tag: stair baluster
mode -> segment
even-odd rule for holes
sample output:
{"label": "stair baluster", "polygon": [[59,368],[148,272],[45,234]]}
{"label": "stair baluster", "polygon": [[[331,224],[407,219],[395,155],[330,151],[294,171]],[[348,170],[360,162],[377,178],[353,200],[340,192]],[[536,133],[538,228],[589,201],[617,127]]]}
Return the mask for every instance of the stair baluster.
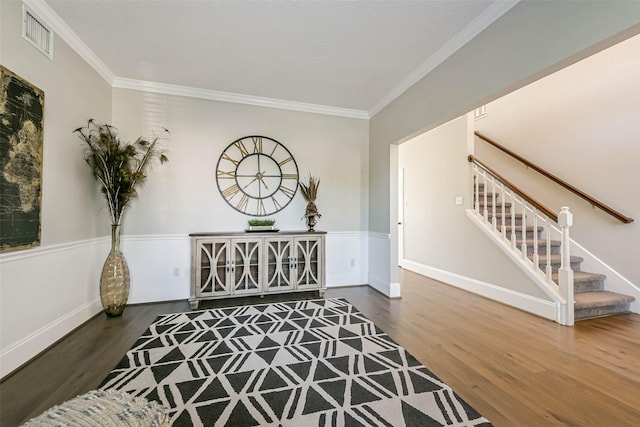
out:
{"label": "stair baluster", "polygon": [[[540,267],[539,260],[538,236],[538,211],[534,208],[532,213],[533,217],[533,230],[534,228],[533,237],[533,263],[536,269]],[[547,258],[549,255],[547,253]]]}
{"label": "stair baluster", "polygon": [[501,230],[502,238],[506,240],[506,213],[505,215],[506,209],[505,203],[506,199],[506,194],[505,187],[502,183],[501,188],[501,201],[502,199],[501,208]]}
{"label": "stair baluster", "polygon": [[487,193],[486,189],[488,188],[487,183],[487,175],[486,171],[483,171],[484,195],[483,193],[484,203],[484,214],[483,212],[485,222],[488,222],[488,208],[487,197]]}
{"label": "stair baluster", "polygon": [[547,280],[552,281],[552,276],[551,253],[551,225],[547,224],[545,236],[546,242],[546,251],[547,255],[546,262],[546,267],[545,271]]}
{"label": "stair baluster", "polygon": [[522,226],[522,237],[521,252],[523,259],[527,259],[527,246],[526,242],[527,240],[526,236],[527,232],[527,216],[525,207],[524,203],[524,199],[521,203]]}
{"label": "stair baluster", "polygon": [[496,204],[496,180],[493,176],[491,180],[492,184],[492,197],[492,224],[494,232],[497,232],[497,225]]}
{"label": "stair baluster", "polygon": [[479,208],[479,181],[478,166],[474,164],[473,165],[473,172],[475,191],[474,197],[475,201],[475,203],[474,207],[476,214],[480,215]]}
{"label": "stair baluster", "polygon": [[510,193],[511,205],[511,236],[512,250],[515,252],[517,249],[517,244],[516,225],[515,227],[516,221],[516,211],[515,194],[512,190]]}

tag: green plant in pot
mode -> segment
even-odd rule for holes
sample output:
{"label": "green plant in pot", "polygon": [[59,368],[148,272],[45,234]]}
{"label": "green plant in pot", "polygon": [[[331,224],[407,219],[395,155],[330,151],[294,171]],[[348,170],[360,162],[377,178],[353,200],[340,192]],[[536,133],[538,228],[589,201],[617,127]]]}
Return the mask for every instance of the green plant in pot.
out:
{"label": "green plant in pot", "polygon": [[318,211],[316,204],[317,194],[320,182],[320,179],[314,177],[309,175],[307,183],[300,181],[299,183],[302,194],[307,204],[304,216],[308,231],[315,231],[314,228],[317,222],[317,219],[321,217],[321,215]]}
{"label": "green plant in pot", "polygon": [[[157,160],[164,164],[168,159],[159,145],[160,136],[156,135],[150,140],[140,137],[133,142],[124,142],[119,138],[117,129],[108,124],[98,124],[91,118],[85,127],[80,127],[74,131],[85,144],[84,159],[89,166],[106,200],[111,220],[111,249],[103,267],[100,283],[100,296],[105,313],[111,317],[120,316],[124,311],[128,297],[130,281],[128,266],[120,248],[120,229],[124,212],[133,198],[137,196],[136,189],[146,181],[148,169]],[[169,133],[165,128],[163,134]]]}
{"label": "green plant in pot", "polygon": [[249,231],[252,231],[273,230],[275,222],[275,219],[256,218],[248,219]]}

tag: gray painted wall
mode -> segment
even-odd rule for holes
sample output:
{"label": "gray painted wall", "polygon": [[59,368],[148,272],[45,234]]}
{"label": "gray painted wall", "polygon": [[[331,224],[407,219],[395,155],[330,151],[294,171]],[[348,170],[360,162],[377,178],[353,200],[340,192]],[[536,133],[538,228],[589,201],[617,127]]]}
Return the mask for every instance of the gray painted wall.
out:
{"label": "gray painted wall", "polygon": [[396,221],[391,217],[390,200],[395,200],[390,183],[390,156],[389,145],[404,141],[549,74],[622,40],[640,32],[640,1],[556,1],[550,2],[522,1],[452,56],[373,117],[370,121],[370,136],[369,221],[370,231],[393,234],[390,224]]}
{"label": "gray painted wall", "polygon": [[43,90],[45,94],[41,228],[41,247],[2,254],[0,262],[0,377],[9,372],[50,345],[99,311],[98,284],[100,269],[106,253],[99,238],[108,234],[109,222],[103,208],[102,197],[88,167],[83,161],[82,142],[71,132],[92,117],[100,121],[111,122],[112,88],[59,37],[55,37],[53,61],[42,54],[21,37],[22,3],[18,1],[2,0],[0,4],[0,64]]}

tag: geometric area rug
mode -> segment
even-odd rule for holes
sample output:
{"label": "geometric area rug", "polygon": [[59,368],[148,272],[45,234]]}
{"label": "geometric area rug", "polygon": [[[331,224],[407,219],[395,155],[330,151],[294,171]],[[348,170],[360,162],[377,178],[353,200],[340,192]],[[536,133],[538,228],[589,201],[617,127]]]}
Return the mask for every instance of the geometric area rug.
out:
{"label": "geometric area rug", "polygon": [[491,424],[411,355],[344,299],[337,298],[232,307],[162,315],[153,322],[104,381],[99,388],[121,390],[159,402],[169,409],[172,426],[386,426],[491,426]]}

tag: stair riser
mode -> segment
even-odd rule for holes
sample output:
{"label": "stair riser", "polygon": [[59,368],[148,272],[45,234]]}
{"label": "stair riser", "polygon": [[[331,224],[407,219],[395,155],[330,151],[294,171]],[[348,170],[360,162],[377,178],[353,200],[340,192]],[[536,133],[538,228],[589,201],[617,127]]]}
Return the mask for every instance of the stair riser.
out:
{"label": "stair riser", "polygon": [[[554,242],[550,246],[550,255],[559,255],[561,252],[561,244]],[[546,254],[547,248],[546,241],[539,239],[538,246],[538,255]],[[521,232],[516,237],[516,248],[521,251],[522,245]],[[531,241],[531,243],[527,243],[527,254],[529,255],[533,254],[534,250],[534,245]],[[508,233],[506,236],[507,240],[511,241],[511,237]]]}
{"label": "stair riser", "polygon": [[[486,196],[487,204],[489,204],[493,203],[493,193],[489,192],[490,193],[486,193]],[[485,195],[482,191],[478,195],[478,199],[479,203],[483,204],[485,199]],[[496,203],[501,203],[501,199],[502,199],[499,193],[495,193]],[[475,201],[475,192],[473,196],[473,197]]]}
{"label": "stair riser", "polygon": [[[511,196],[508,192],[502,193],[500,188],[495,188],[495,189],[491,186],[489,186],[486,192],[487,198],[491,197],[495,191],[496,198],[500,197],[506,200],[511,200]],[[480,199],[484,198],[485,190],[484,186],[481,184],[478,188],[478,196]],[[475,191],[475,187],[473,187],[474,198],[476,193]]]}
{"label": "stair riser", "polygon": [[601,307],[597,307],[579,308],[575,310],[574,316],[575,320],[582,320],[591,318],[608,316],[612,315],[630,313],[630,304],[628,303],[614,305]]}
{"label": "stair riser", "polygon": [[583,281],[574,281],[574,293],[583,293],[587,292],[600,291],[604,290],[604,280],[600,279],[593,279],[595,280]]}
{"label": "stair riser", "polygon": [[[516,214],[515,217],[515,225],[517,226],[522,225],[522,218],[521,214]],[[505,209],[506,216],[505,217],[505,222],[508,226],[512,224],[512,219],[510,214],[509,216]],[[502,222],[502,216],[503,215],[500,214],[496,215],[497,225],[500,226]],[[488,212],[488,217],[489,221],[492,221],[493,217],[492,212]]]}
{"label": "stair riser", "polygon": [[[533,239],[534,237],[534,233],[535,233],[533,229],[531,229],[526,231],[526,235],[525,239]],[[521,242],[522,238],[522,231],[517,229],[516,234],[516,240]],[[510,239],[511,233],[511,227],[508,226],[506,230],[506,234],[508,239]],[[538,239],[542,240],[542,231],[538,231]],[[498,226],[498,230],[501,231],[501,228],[499,224]]]}
{"label": "stair riser", "polygon": [[[582,262],[579,261],[575,262],[571,262],[570,265],[571,270],[576,271],[580,271],[581,267],[581,263]],[[552,262],[551,265],[552,269],[552,273],[557,273],[560,267],[560,263],[558,263]],[[539,268],[544,272],[546,272],[546,262],[541,261],[540,264]]]}
{"label": "stair riser", "polygon": [[[487,205],[487,211],[488,216],[492,216],[493,209],[493,205],[489,202]],[[485,206],[482,201],[481,201],[478,206],[479,206],[479,210],[480,214],[484,215],[484,212]],[[505,214],[511,215],[511,206],[507,205],[505,205]],[[496,204],[496,212],[501,213],[502,211],[502,205],[500,204]]]}
{"label": "stair riser", "polygon": [[[561,253],[561,247],[558,245],[551,245],[550,248],[550,254],[553,255],[557,255]],[[546,254],[547,248],[545,243],[540,243],[538,246],[538,253],[541,254]],[[527,246],[527,254],[531,255],[534,251],[533,248],[534,244],[530,244],[528,245]],[[517,240],[517,247],[521,249],[521,240]]]}

